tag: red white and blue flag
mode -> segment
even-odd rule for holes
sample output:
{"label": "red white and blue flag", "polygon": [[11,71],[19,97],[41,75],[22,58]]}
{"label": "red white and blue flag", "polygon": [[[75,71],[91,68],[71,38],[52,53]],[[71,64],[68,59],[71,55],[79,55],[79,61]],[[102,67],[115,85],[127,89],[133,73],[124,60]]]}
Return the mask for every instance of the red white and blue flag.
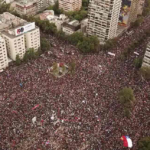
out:
{"label": "red white and blue flag", "polygon": [[121,139],[123,142],[124,147],[127,147],[132,148],[133,144],[132,145],[132,140],[128,137],[130,136],[122,136]]}

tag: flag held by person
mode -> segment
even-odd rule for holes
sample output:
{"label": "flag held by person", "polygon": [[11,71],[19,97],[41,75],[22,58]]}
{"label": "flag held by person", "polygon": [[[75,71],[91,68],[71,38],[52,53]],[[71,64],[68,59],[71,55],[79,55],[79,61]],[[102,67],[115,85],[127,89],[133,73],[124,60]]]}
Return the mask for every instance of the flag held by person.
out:
{"label": "flag held by person", "polygon": [[128,137],[130,136],[122,136],[121,139],[123,142],[124,147],[132,148],[133,144],[132,145],[132,140]]}

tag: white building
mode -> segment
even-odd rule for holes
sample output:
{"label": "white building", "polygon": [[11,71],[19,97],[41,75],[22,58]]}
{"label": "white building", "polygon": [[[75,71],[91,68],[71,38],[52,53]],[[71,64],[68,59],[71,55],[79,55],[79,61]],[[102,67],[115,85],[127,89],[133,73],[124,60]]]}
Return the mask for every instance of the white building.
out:
{"label": "white building", "polygon": [[48,0],[49,5],[53,6],[53,4],[54,6],[57,1],[58,0]]}
{"label": "white building", "polygon": [[62,14],[61,14],[58,16],[55,15],[53,10],[47,10],[42,13],[38,15],[37,16],[42,20],[47,20],[51,23],[54,23],[56,26],[58,31],[60,31],[62,28],[62,24],[65,22],[69,22],[69,19],[66,15]]}
{"label": "white building", "polygon": [[15,0],[3,0],[0,2],[4,2],[8,4],[14,1]]}
{"label": "white building", "polygon": [[37,5],[36,0],[31,0],[33,1],[27,0],[18,0],[16,1],[15,2],[15,10],[16,10],[18,14],[23,15],[33,15],[37,13]]}
{"label": "white building", "polygon": [[83,19],[80,23],[81,23],[81,32],[85,34],[86,36],[86,31],[88,23],[88,18]]}
{"label": "white building", "polygon": [[150,67],[150,41],[147,45],[147,47],[144,57],[143,61],[142,66],[146,67]]}
{"label": "white building", "polygon": [[62,25],[62,30],[66,35],[70,35],[76,32],[80,32],[81,30],[81,24],[78,22],[80,21],[74,20],[68,23],[64,22]]}
{"label": "white building", "polygon": [[107,40],[115,37],[116,35],[118,23],[120,10],[121,6],[121,0],[90,0],[89,6],[88,19],[89,19],[87,29],[87,34],[90,35],[96,35],[99,39],[102,44]]}
{"label": "white building", "polygon": [[0,70],[1,70],[7,67],[8,66],[8,62],[7,53],[5,40],[0,36]]}
{"label": "white building", "polygon": [[[34,48],[36,51],[40,46],[40,33],[39,29],[35,24],[34,22],[30,23],[15,16],[7,12],[6,12],[0,17],[7,17],[4,19],[0,19],[3,20],[3,25],[5,22],[5,24],[9,23],[10,24],[9,29],[4,27],[3,31],[1,31],[1,36],[5,39],[8,55],[12,60],[16,60],[16,55],[19,55],[22,59],[24,55],[27,49],[28,50],[30,48]],[[11,25],[12,24],[14,25]]]}
{"label": "white building", "polygon": [[36,1],[37,5],[37,12],[42,11],[47,8],[50,4],[49,5],[49,0],[36,0],[37,2]]}
{"label": "white building", "polygon": [[59,4],[59,8],[62,9],[67,12],[68,11],[77,11],[81,9],[82,5],[82,0],[58,0]]}

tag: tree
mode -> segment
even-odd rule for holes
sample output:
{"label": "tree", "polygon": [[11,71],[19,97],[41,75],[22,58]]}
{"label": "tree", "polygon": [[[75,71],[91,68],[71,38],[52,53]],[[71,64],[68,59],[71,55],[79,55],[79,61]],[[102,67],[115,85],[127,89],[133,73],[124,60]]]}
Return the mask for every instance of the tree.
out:
{"label": "tree", "polygon": [[146,80],[150,80],[150,67],[145,67],[147,66],[143,67],[140,69],[140,71],[142,75]]}
{"label": "tree", "polygon": [[125,88],[122,89],[119,93],[119,99],[123,106],[127,108],[131,107],[133,103],[133,102],[135,99],[134,94],[132,89],[130,88],[125,87]]}
{"label": "tree", "polygon": [[0,14],[4,13],[5,12],[9,11],[10,7],[10,5],[5,3],[4,1],[0,0]]}
{"label": "tree", "polygon": [[63,40],[65,39],[66,40],[67,39],[67,35],[65,35],[65,33],[61,30],[57,32],[57,37]]}
{"label": "tree", "polygon": [[138,143],[138,150],[150,150],[150,137],[145,137],[141,139],[140,139]]}
{"label": "tree", "polygon": [[15,60],[16,65],[20,65],[21,64],[21,60],[18,54],[16,56],[16,62]]}
{"label": "tree", "polygon": [[117,40],[115,38],[113,39],[108,39],[104,45],[102,45],[103,50],[105,50],[105,51],[110,49],[116,45],[117,44]]}
{"label": "tree", "polygon": [[73,45],[77,45],[78,43],[83,41],[85,37],[84,37],[83,33],[79,32],[76,32],[72,34],[68,37],[69,42],[73,44]]}
{"label": "tree", "polygon": [[29,48],[26,52],[24,56],[23,61],[27,62],[29,60],[35,59],[36,57],[36,53],[34,49],[35,48]]}
{"label": "tree", "polygon": [[138,27],[143,21],[143,17],[139,17],[136,21],[131,23],[131,27]]}
{"label": "tree", "polygon": [[55,63],[53,65],[53,74],[58,74],[59,70],[58,65],[59,64]]}
{"label": "tree", "polygon": [[134,60],[134,64],[137,69],[141,68],[142,62],[142,58],[135,58]]}
{"label": "tree", "polygon": [[48,42],[45,38],[41,38],[41,49],[43,52],[51,50],[50,49],[50,45],[49,40]]}
{"label": "tree", "polygon": [[83,54],[90,53],[97,52],[98,48],[99,42],[97,38],[98,37],[92,36],[88,37],[85,37],[83,41],[79,42],[77,45],[80,51],[80,52],[85,53]]}
{"label": "tree", "polygon": [[69,70],[71,74],[72,72],[72,75],[75,71],[76,65],[74,59],[69,65]]}
{"label": "tree", "polygon": [[54,6],[50,6],[49,8],[50,10],[54,10],[55,14],[59,15],[62,14],[63,14],[63,10],[61,9],[59,9],[59,5],[57,0]]}
{"label": "tree", "polygon": [[88,7],[89,4],[89,0],[82,0],[82,6],[84,7]]}
{"label": "tree", "polygon": [[93,50],[94,45],[92,44],[90,45],[89,41],[90,42],[88,38],[86,36],[83,41],[79,42],[78,42],[77,46],[80,51],[81,52],[85,54],[92,52],[91,51],[91,47]]}

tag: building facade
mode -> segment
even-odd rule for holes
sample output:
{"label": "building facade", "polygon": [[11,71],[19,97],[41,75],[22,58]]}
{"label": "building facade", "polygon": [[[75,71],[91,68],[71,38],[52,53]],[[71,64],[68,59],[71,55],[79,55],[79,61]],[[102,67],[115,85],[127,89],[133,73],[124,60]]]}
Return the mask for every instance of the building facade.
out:
{"label": "building facade", "polygon": [[131,0],[131,5],[129,17],[128,24],[129,26],[131,22],[135,22],[137,18],[138,12],[139,8],[138,10],[139,5],[139,1],[141,0]]}
{"label": "building facade", "polygon": [[74,20],[68,23],[64,22],[62,25],[62,30],[66,35],[70,35],[76,32],[80,32],[81,30],[81,24],[78,22],[80,21]]}
{"label": "building facade", "polygon": [[16,1],[15,4],[16,2],[15,10],[16,10],[18,14],[25,15],[32,15],[36,14],[37,10],[37,5],[36,0],[31,1],[27,0],[26,1],[22,0],[20,1]]}
{"label": "building facade", "polygon": [[77,11],[81,9],[82,5],[82,0],[61,0],[57,1],[59,2],[59,8],[62,9],[67,12],[70,11]]}
{"label": "building facade", "polygon": [[9,65],[8,64],[7,52],[5,40],[0,36],[0,70],[5,68]]}
{"label": "building facade", "polygon": [[39,12],[42,11],[47,8],[50,4],[54,4],[55,1],[45,0],[31,0],[33,1],[29,0],[17,0],[16,2],[15,0],[14,8],[19,14],[24,15],[34,15]]}
{"label": "building facade", "polygon": [[147,47],[143,60],[142,67],[150,67],[150,41],[147,45]]}
{"label": "building facade", "polygon": [[99,39],[101,44],[104,44],[105,41],[112,38],[116,37],[116,32],[117,32],[119,16],[121,5],[121,1],[119,0],[90,0],[89,6],[88,19],[87,34],[90,35],[96,35]]}
{"label": "building facade", "polygon": [[[9,29],[4,27],[5,28],[1,31],[1,35],[4,39],[6,43],[7,52],[9,57],[13,60],[16,60],[16,55],[19,55],[22,59],[25,53],[29,48],[33,48],[37,51],[40,46],[40,31],[38,27],[36,25],[35,27],[35,22],[26,22],[26,21],[15,16],[7,12],[6,12],[2,15],[1,16],[1,20],[4,21],[3,24],[12,24],[13,22],[13,26],[9,26]],[[2,17],[6,17],[7,15],[7,18],[2,19]]]}
{"label": "building facade", "polygon": [[48,0],[36,0],[37,2],[37,12],[45,10],[50,4],[50,1]]}

